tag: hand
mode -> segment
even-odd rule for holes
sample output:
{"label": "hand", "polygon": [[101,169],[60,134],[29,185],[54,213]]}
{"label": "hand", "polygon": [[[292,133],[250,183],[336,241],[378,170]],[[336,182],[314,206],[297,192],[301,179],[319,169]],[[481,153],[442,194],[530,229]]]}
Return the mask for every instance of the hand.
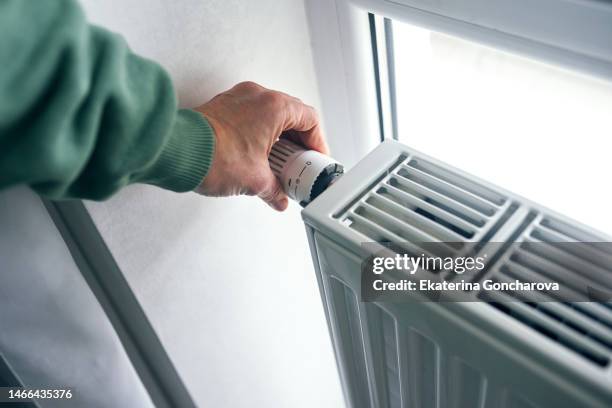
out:
{"label": "hand", "polygon": [[207,176],[194,191],[208,196],[257,195],[277,211],[284,211],[288,205],[288,199],[279,182],[269,167],[268,156],[273,145],[282,135],[297,143],[314,150],[328,154],[328,148],[321,131],[318,117],[314,108],[304,104],[298,99],[282,93],[266,89],[252,82],[244,82],[238,84],[229,90],[216,96],[210,101],[195,109],[204,115],[214,130],[216,137],[216,143],[213,161]]}

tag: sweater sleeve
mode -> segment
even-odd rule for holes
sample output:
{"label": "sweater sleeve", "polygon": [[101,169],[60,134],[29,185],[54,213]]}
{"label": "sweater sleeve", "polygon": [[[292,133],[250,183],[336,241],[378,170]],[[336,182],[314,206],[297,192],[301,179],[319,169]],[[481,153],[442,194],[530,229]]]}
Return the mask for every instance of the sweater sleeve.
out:
{"label": "sweater sleeve", "polygon": [[129,183],[142,182],[179,192],[192,190],[203,180],[212,162],[215,138],[212,128],[200,113],[190,110],[178,110],[171,79],[159,65],[131,53],[122,38],[103,29],[87,25],[82,11],[74,0],[0,0],[0,167],[0,188],[26,183],[39,193],[54,198],[75,198],[104,199]]}

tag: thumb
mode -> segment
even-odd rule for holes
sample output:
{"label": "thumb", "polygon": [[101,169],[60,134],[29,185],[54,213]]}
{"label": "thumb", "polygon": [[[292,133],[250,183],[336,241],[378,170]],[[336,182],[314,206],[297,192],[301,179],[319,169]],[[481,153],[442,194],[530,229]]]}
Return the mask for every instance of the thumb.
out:
{"label": "thumb", "polygon": [[288,206],[288,198],[283,189],[282,186],[277,178],[273,173],[269,166],[265,166],[265,176],[268,181],[266,184],[266,188],[258,194],[260,198],[277,211],[284,211]]}

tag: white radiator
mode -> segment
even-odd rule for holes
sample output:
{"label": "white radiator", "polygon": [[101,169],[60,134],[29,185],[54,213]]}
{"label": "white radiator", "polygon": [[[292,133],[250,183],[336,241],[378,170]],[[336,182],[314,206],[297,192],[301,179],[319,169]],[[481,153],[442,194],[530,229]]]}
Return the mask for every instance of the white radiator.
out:
{"label": "white radiator", "polygon": [[[537,303],[499,298],[494,302],[418,302],[408,303],[360,302],[361,263],[371,254],[363,242],[476,242],[482,249],[490,242],[585,242],[582,252],[551,252],[541,257],[520,246],[500,247],[493,264],[480,279],[489,278],[500,282],[517,276],[526,281],[544,281],[551,278],[541,271],[546,270],[567,287],[581,285],[608,293],[612,288],[612,253],[587,242],[611,242],[610,238],[529,201],[394,142],[384,142],[303,210],[312,255],[348,407],[453,407],[462,408],[611,407],[612,307],[609,303],[580,302],[549,302]],[[552,260],[557,267],[547,269],[545,263]]]}

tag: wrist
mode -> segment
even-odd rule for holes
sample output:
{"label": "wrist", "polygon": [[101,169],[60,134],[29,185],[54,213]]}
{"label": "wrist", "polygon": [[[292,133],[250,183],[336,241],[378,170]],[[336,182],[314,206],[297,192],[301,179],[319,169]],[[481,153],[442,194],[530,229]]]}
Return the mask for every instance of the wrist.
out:
{"label": "wrist", "polygon": [[215,148],[215,134],[213,128],[204,116],[195,110],[181,109],[177,113],[171,133],[164,147],[156,161],[139,181],[161,187],[176,192],[184,192],[194,190],[202,181],[208,173],[212,164]]}

